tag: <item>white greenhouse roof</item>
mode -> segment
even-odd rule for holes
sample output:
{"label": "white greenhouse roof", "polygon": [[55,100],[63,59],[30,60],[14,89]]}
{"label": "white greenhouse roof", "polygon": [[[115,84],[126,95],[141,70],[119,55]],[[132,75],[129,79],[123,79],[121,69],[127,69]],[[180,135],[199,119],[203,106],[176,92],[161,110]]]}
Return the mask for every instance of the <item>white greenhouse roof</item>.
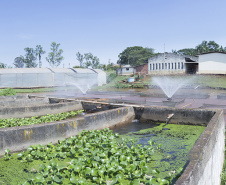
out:
{"label": "white greenhouse roof", "polygon": [[95,70],[95,71],[91,69],[83,68],[0,68],[0,74],[9,74],[26,73],[33,73],[31,74],[38,73],[78,73],[89,74],[98,73],[102,70],[96,69]]}
{"label": "white greenhouse roof", "polygon": [[106,73],[102,70],[100,69],[94,69],[92,70],[99,74],[102,73]]}
{"label": "white greenhouse roof", "polygon": [[53,73],[47,68],[0,68],[0,74],[9,74],[24,73]]}
{"label": "white greenhouse roof", "polygon": [[55,73],[76,73],[74,71],[69,68],[50,68],[48,69]]}
{"label": "white greenhouse roof", "polygon": [[82,68],[73,68],[72,70],[76,71],[78,73],[95,73],[92,69]]}

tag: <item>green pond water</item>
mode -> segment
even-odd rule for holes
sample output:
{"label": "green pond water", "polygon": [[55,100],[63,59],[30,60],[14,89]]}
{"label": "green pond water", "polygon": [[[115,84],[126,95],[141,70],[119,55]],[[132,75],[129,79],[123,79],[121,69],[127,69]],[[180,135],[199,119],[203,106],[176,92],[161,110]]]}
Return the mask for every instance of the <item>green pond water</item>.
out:
{"label": "green pond water", "polygon": [[[175,170],[179,174],[178,168],[185,168],[188,162],[188,153],[205,128],[206,127],[201,126],[179,125],[170,124],[166,125],[164,123],[160,124],[152,124],[135,122],[130,124],[114,129],[114,132],[118,132],[121,136],[116,140],[122,140],[126,138],[133,138],[137,139],[138,143],[142,143],[143,145],[147,145],[150,139],[155,142],[154,147],[156,149],[154,153],[151,157],[151,161],[148,165],[149,170],[148,175],[151,175],[151,170],[156,169],[160,171],[159,177],[164,178],[169,177],[169,173],[173,174]],[[0,185],[10,184],[14,185],[23,184],[29,178],[37,176],[36,170],[40,168],[40,164],[42,164],[44,160],[34,160],[31,162],[25,162],[17,159],[17,154],[12,154],[10,160],[5,161],[2,157],[0,160]],[[67,157],[61,159],[57,161],[59,166],[64,166],[72,159]],[[172,175],[174,178],[171,184],[175,182],[177,178],[177,174]],[[62,184],[69,184],[71,181],[65,180]],[[46,165],[49,160],[45,160]],[[131,183],[126,182],[127,185]]]}
{"label": "green pond water", "polygon": [[137,141],[137,143],[142,143],[143,145],[147,145],[150,139],[155,142],[155,146],[159,149],[153,154],[151,163],[149,165],[150,169],[154,168],[159,170],[160,172],[159,176],[162,178],[169,176],[169,173],[173,174],[173,183],[178,179],[180,170],[182,168],[184,169],[187,165],[189,161],[188,154],[191,149],[205,128],[204,126],[181,125],[160,123],[159,124],[151,123],[143,123],[135,122],[115,129],[113,130],[121,135],[121,137],[128,138],[135,138]]}

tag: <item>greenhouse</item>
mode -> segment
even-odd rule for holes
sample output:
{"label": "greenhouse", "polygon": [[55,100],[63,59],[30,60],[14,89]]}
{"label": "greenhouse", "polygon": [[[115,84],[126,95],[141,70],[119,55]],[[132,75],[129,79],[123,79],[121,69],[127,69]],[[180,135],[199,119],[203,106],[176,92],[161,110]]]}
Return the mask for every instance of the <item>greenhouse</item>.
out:
{"label": "greenhouse", "polygon": [[0,88],[5,88],[9,87],[14,88],[23,87],[21,88],[41,87],[45,87],[62,86],[76,84],[85,84],[89,86],[97,85],[101,86],[106,83],[106,73],[99,69],[94,69],[72,68],[6,68],[2,68],[0,71]]}

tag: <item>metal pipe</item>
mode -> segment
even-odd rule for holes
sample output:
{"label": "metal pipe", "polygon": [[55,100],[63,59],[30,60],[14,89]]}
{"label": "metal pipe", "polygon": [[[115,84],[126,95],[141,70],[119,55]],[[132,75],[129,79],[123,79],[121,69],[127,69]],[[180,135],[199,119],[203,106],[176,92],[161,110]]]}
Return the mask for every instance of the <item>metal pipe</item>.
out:
{"label": "metal pipe", "polygon": [[170,120],[174,115],[174,113],[170,114],[169,113],[166,119],[166,123],[167,125]]}

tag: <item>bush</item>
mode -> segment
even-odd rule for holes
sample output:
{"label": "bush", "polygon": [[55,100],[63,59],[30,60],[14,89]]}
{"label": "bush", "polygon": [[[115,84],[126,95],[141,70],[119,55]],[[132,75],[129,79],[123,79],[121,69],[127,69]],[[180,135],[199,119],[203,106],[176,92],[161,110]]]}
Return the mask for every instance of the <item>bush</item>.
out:
{"label": "bush", "polygon": [[113,87],[118,88],[130,88],[132,86],[129,84],[119,83],[115,83],[115,86]]}
{"label": "bush", "polygon": [[7,96],[16,95],[16,91],[15,90],[11,88],[6,88],[8,89],[4,89],[0,91],[0,96]]}
{"label": "bush", "polygon": [[115,73],[110,73],[107,77],[107,83],[109,83],[117,77],[117,74]]}

